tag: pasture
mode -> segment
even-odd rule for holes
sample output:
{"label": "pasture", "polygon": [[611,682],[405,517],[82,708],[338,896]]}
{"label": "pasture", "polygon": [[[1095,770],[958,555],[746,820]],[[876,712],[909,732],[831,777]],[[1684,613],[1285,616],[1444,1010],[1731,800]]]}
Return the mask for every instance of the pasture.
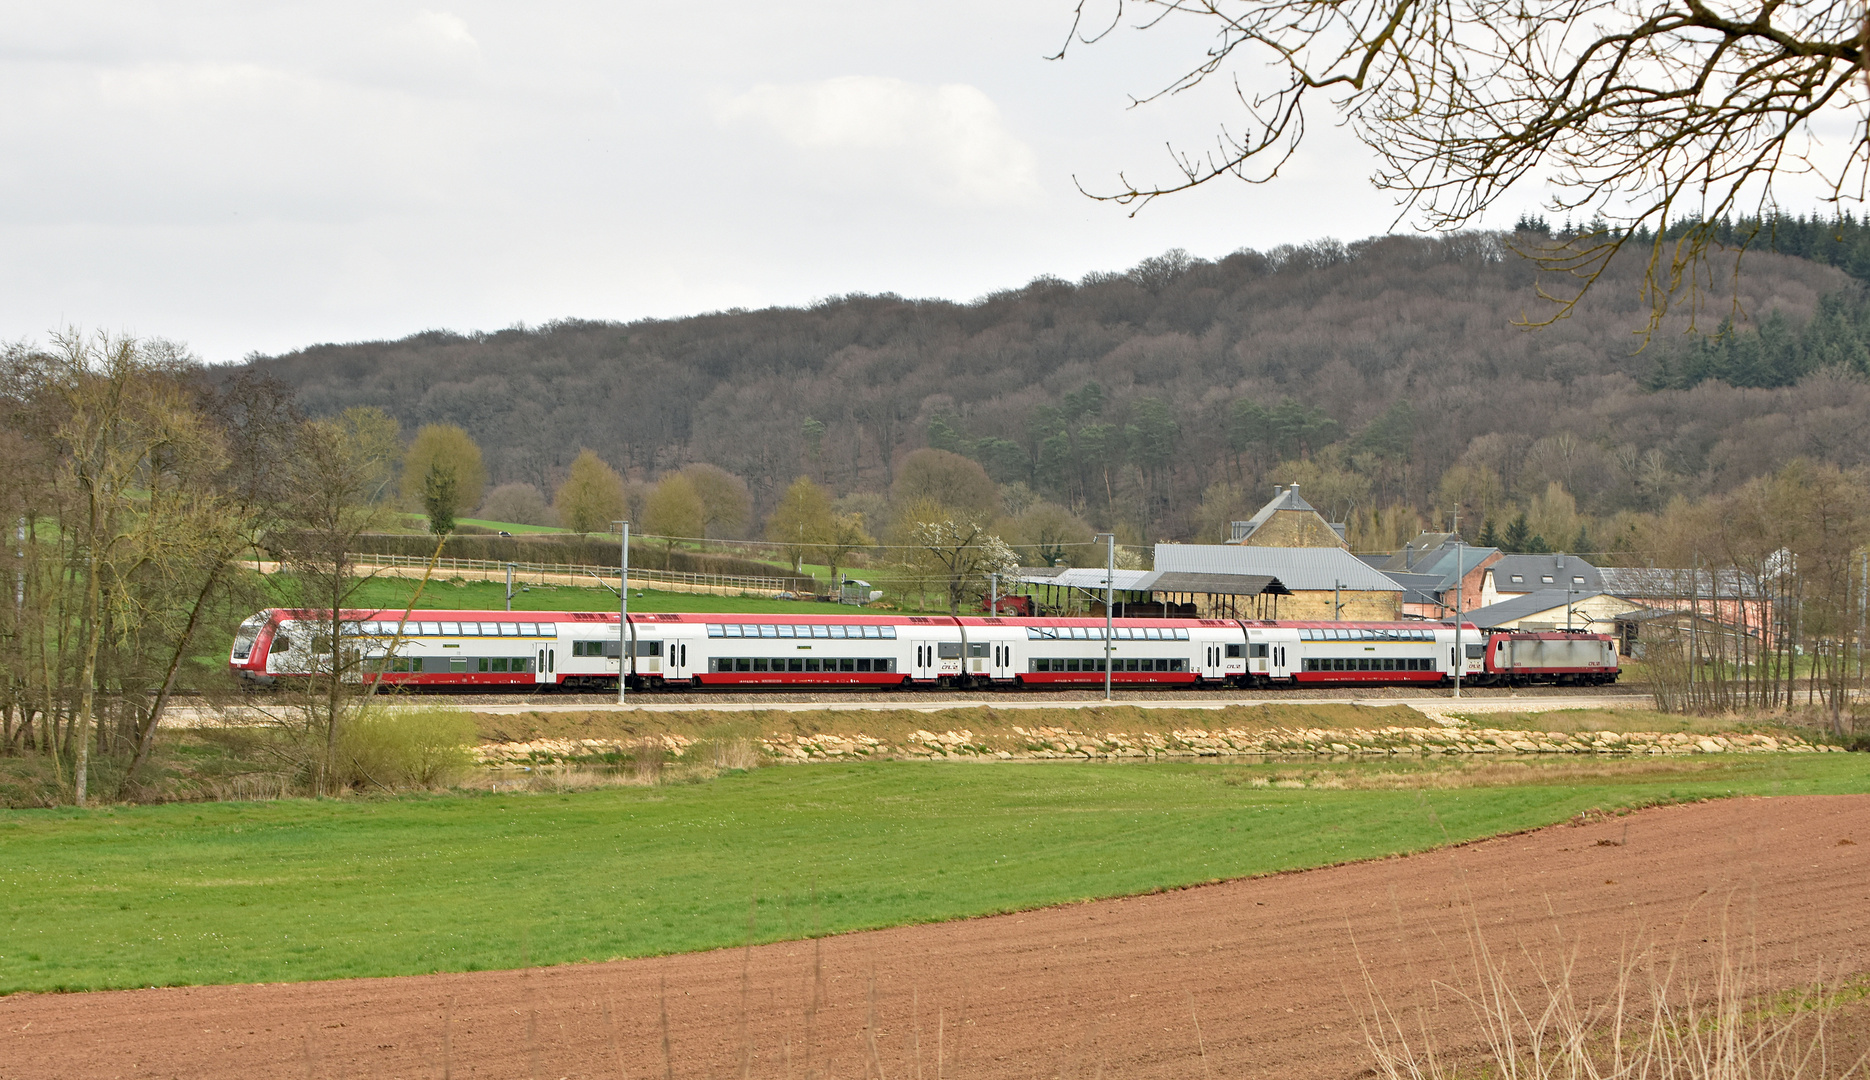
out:
{"label": "pasture", "polygon": [[[978,915],[1379,857],[1554,823],[1586,811],[1740,794],[1817,794],[1870,792],[1870,756],[1764,755],[1682,765],[1646,762],[1535,775],[1523,783],[1398,782],[1394,763],[1322,765],[1347,781],[1299,788],[1259,785],[1289,765],[843,763],[727,774],[713,782],[555,794],[468,795],[5,812],[0,827],[0,992],[322,979],[500,968],[680,952]],[[1380,785],[1355,782],[1365,770],[1387,770]]]}
{"label": "pasture", "polygon": [[[632,589],[630,612],[730,612],[826,614],[839,609],[819,602]],[[617,611],[619,601],[615,592],[593,582],[591,588],[561,585],[534,585],[524,588],[516,582],[512,611]],[[506,604],[504,581],[458,581],[436,577],[422,591],[419,608],[441,610],[501,610]],[[362,583],[354,597],[354,606],[401,609],[410,603],[420,582],[411,578],[381,577]],[[274,574],[265,579],[266,589],[276,606],[295,606],[299,601],[299,584],[287,574]]]}

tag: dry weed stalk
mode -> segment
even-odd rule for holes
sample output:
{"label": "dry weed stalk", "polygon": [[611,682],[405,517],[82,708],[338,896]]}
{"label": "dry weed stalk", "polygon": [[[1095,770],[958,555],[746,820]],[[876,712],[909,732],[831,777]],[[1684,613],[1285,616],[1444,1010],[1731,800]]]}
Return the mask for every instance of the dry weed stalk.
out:
{"label": "dry weed stalk", "polygon": [[[1835,987],[1820,978],[1778,1003],[1751,959],[1733,946],[1724,915],[1705,955],[1706,973],[1695,975],[1696,961],[1679,947],[1663,955],[1654,947],[1622,952],[1611,991],[1599,1001],[1582,996],[1576,984],[1578,953],[1575,945],[1552,967],[1525,952],[1537,985],[1522,989],[1486,941],[1477,916],[1469,909],[1467,932],[1472,983],[1462,986],[1434,980],[1430,990],[1449,990],[1467,1006],[1484,1048],[1485,1072],[1509,1080],[1838,1080],[1864,1076],[1867,1055],[1847,1062],[1832,1059],[1826,1029],[1840,1002]],[[1409,1026],[1384,997],[1359,953],[1367,1007],[1358,1014],[1377,1074],[1387,1080],[1451,1080],[1469,1071],[1437,1054],[1426,1007],[1417,1006]]]}

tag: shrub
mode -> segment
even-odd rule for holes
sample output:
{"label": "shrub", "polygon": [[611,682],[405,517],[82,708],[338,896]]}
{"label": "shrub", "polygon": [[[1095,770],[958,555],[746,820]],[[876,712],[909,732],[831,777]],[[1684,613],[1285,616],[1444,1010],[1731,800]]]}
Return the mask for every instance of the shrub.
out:
{"label": "shrub", "polygon": [[341,732],[339,761],[351,786],[361,789],[371,787],[389,790],[443,787],[462,776],[473,764],[471,748],[478,738],[474,722],[470,715],[438,705],[407,709],[377,708],[364,711]]}

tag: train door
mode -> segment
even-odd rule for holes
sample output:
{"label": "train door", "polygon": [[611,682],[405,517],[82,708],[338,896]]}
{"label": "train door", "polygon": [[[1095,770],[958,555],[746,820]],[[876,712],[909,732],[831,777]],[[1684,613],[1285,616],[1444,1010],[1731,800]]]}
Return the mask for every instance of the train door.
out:
{"label": "train door", "polygon": [[685,680],[689,678],[690,672],[687,653],[688,643],[678,640],[669,640],[665,646],[667,654],[665,658],[666,678],[670,680]]}
{"label": "train door", "polygon": [[1223,648],[1220,642],[1209,641],[1202,644],[1202,651],[1200,674],[1204,680],[1219,680],[1223,675]]}
{"label": "train door", "polygon": [[913,644],[914,656],[913,677],[918,681],[935,679],[938,675],[937,643],[933,641],[918,641]]}
{"label": "train door", "polygon": [[1014,677],[1012,654],[1012,645],[1008,642],[993,642],[990,647],[991,655],[991,670],[992,678],[997,681],[1008,680]]}
{"label": "train door", "polygon": [[540,643],[537,648],[534,667],[536,683],[549,684],[557,681],[554,673],[556,656],[556,642],[548,640]]}

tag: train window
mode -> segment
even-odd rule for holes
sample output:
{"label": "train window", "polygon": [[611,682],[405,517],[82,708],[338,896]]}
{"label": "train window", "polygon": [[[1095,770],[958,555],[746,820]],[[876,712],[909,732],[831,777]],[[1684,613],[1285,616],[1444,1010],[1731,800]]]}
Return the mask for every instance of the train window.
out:
{"label": "train window", "polygon": [[461,636],[461,624],[450,622],[440,623],[441,633],[445,636]]}
{"label": "train window", "polygon": [[989,645],[985,643],[969,643],[967,646],[967,654],[969,657],[984,658],[989,655]]}
{"label": "train window", "polygon": [[1226,658],[1237,659],[1242,657],[1243,653],[1243,645],[1239,644],[1227,644],[1225,651]]}
{"label": "train window", "polygon": [[1468,659],[1473,660],[1478,660],[1484,658],[1485,644],[1467,644],[1465,647]]}
{"label": "train window", "polygon": [[938,659],[959,659],[962,655],[962,646],[960,642],[939,642],[936,646]]}
{"label": "train window", "polygon": [[823,663],[820,659],[814,658],[807,658],[805,661],[805,670],[809,672],[818,672],[822,670]]}
{"label": "train window", "polygon": [[272,642],[271,649],[274,652],[290,652],[293,646],[291,636],[281,633],[275,635]]}
{"label": "train window", "polygon": [[769,662],[768,658],[754,658],[752,661],[752,670],[756,672],[764,672],[769,670]]}
{"label": "train window", "polygon": [[1254,658],[1267,658],[1269,654],[1270,645],[1263,643],[1250,644],[1250,655]]}
{"label": "train window", "polygon": [[467,671],[467,659],[451,659],[447,661],[448,667],[448,671],[452,673],[463,673]]}
{"label": "train window", "polygon": [[316,654],[329,654],[331,650],[331,640],[328,634],[313,634],[311,641],[312,651]]}
{"label": "train window", "polygon": [[802,658],[794,658],[787,659],[786,666],[787,670],[791,672],[802,672],[804,669],[804,662]]}
{"label": "train window", "polygon": [[753,670],[751,658],[738,658],[733,661],[734,666],[733,670],[740,672],[749,672]]}
{"label": "train window", "polygon": [[412,671],[412,661],[408,658],[399,657],[392,660],[391,671],[398,673],[407,673]]}

